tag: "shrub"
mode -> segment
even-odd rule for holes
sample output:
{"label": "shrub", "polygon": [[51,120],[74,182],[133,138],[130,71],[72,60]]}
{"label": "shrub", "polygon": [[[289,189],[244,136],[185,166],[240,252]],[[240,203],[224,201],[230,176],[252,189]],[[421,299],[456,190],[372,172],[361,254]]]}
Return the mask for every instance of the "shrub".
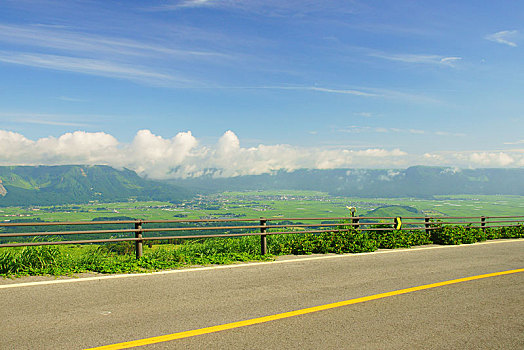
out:
{"label": "shrub", "polygon": [[423,245],[432,243],[430,237],[431,236],[424,231],[426,230],[395,230],[393,231],[370,231],[371,238],[377,242],[378,248],[386,249],[403,248],[407,248],[418,245]]}
{"label": "shrub", "polygon": [[452,226],[444,226],[436,230],[433,230],[431,237],[432,241],[437,244],[451,245],[464,244],[469,244],[477,242],[486,240],[488,236],[485,230],[480,228],[476,228],[469,226],[465,226],[456,225]]}
{"label": "shrub", "polygon": [[283,254],[292,254],[299,255],[317,253],[355,253],[373,251],[377,249],[376,242],[370,238],[367,232],[363,231],[358,231],[354,229],[349,229],[349,231],[341,232],[329,232],[317,234],[295,234],[286,241],[280,252]]}

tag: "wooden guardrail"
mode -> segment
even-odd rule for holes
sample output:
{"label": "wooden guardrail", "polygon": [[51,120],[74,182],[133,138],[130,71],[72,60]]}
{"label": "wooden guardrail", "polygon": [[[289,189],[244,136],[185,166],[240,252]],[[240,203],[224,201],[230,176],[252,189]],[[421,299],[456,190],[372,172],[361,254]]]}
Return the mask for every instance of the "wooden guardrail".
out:
{"label": "wooden guardrail", "polygon": [[[71,222],[40,222],[0,223],[0,227],[31,227],[54,226],[58,227],[82,225],[132,225],[133,228],[90,230],[60,230],[49,232],[14,232],[0,233],[0,248],[7,247],[36,246],[70,244],[84,244],[131,241],[135,243],[136,258],[142,257],[144,242],[149,241],[222,237],[260,236],[261,240],[261,254],[267,254],[267,236],[281,234],[317,233],[332,232],[347,232],[354,229],[362,231],[421,230],[428,232],[444,225],[468,225],[483,229],[497,227],[508,227],[521,225],[524,221],[524,215],[519,216],[472,216],[438,217],[421,216],[405,217],[314,217],[283,218],[223,219],[171,220],[142,220]],[[107,238],[80,240],[56,240],[56,238],[62,239],[66,236],[88,234],[134,234],[135,237]],[[31,237],[55,237],[50,241],[30,241],[10,243],[1,243],[3,238],[12,238],[14,237],[26,238]],[[193,227],[172,227],[144,228],[148,224],[161,224],[165,225],[188,224],[193,224]],[[192,235],[160,235],[144,236],[144,234],[163,233],[161,232],[178,233],[197,232]],[[221,231],[226,233],[219,233],[201,234],[204,231]],[[258,232],[242,232],[246,230],[258,230]],[[205,224],[209,226],[197,226]],[[307,221],[312,223],[302,223]]]}

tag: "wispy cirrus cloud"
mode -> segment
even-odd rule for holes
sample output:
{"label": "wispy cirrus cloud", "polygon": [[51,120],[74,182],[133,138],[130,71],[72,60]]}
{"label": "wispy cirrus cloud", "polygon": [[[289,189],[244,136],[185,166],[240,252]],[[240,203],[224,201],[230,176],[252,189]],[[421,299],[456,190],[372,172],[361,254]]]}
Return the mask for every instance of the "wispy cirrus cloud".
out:
{"label": "wispy cirrus cloud", "polygon": [[59,100],[69,102],[87,102],[87,100],[85,99],[77,98],[66,96],[60,96],[56,98]]}
{"label": "wispy cirrus cloud", "polygon": [[227,1],[207,0],[184,0],[169,5],[169,4],[164,5],[164,9],[188,8],[201,7],[210,6],[225,5],[231,2]]}
{"label": "wispy cirrus cloud", "polygon": [[217,6],[225,7],[231,6],[231,2],[227,1],[219,0],[179,0],[177,1],[171,1],[164,4],[147,8],[147,10],[152,11],[172,11],[187,8],[212,7]]}
{"label": "wispy cirrus cloud", "polygon": [[199,49],[182,35],[175,40],[166,36],[159,35],[152,40],[129,39],[125,37],[93,34],[85,31],[73,31],[68,27],[52,26],[0,24],[0,44],[5,44],[0,51],[0,62],[56,70],[128,80],[148,85],[178,87],[189,84],[192,88],[207,84],[202,79],[186,77],[187,73],[182,74],[173,70],[174,66],[186,68],[201,64],[210,64],[214,65],[229,62],[235,58],[231,54],[205,49]]}
{"label": "wispy cirrus cloud", "polygon": [[491,34],[485,36],[485,39],[498,43],[506,45],[513,47],[517,47],[517,42],[516,44],[515,40],[518,34],[518,30],[503,30],[505,31],[501,31]]}
{"label": "wispy cirrus cloud", "polygon": [[214,59],[221,58],[232,59],[231,55],[221,52],[206,50],[200,50],[192,48],[181,48],[182,44],[178,42],[178,47],[172,47],[171,43],[164,41],[159,41],[156,43],[147,42],[120,37],[104,36],[83,32],[76,32],[60,27],[46,27],[26,25],[27,26],[0,24],[0,41],[2,42],[33,47],[48,48],[63,50],[65,52],[72,52],[78,55],[81,53],[92,57],[114,55],[119,57],[134,56],[150,57],[167,56],[171,58],[185,58],[189,59],[206,58]]}
{"label": "wispy cirrus cloud", "polygon": [[42,54],[0,51],[0,62],[33,67],[64,71],[94,75],[128,80],[162,86],[171,85],[178,83],[185,83],[192,82],[191,80],[176,76],[169,73],[163,73],[145,68],[127,64],[119,64],[114,62],[88,58],[81,58],[69,56]]}
{"label": "wispy cirrus cloud", "polygon": [[316,91],[330,93],[341,94],[345,94],[361,96],[369,96],[367,97],[379,96],[376,94],[362,91],[349,89],[334,89],[318,87],[307,87],[306,90]]}
{"label": "wispy cirrus cloud", "polygon": [[462,60],[462,57],[454,56],[445,56],[429,54],[394,54],[379,52],[372,52],[368,54],[369,56],[383,59],[393,61],[408,63],[421,64],[444,65],[453,67],[455,62]]}
{"label": "wispy cirrus cloud", "polygon": [[49,125],[63,126],[86,127],[92,126],[93,122],[102,119],[117,119],[121,117],[113,115],[99,115],[77,114],[59,114],[24,112],[0,112],[0,124],[10,123],[11,124],[26,124]]}
{"label": "wispy cirrus cloud", "polygon": [[311,91],[323,93],[349,95],[364,97],[382,98],[386,99],[406,101],[412,103],[433,104],[440,103],[440,101],[432,97],[421,94],[389,89],[372,87],[341,88],[313,86],[289,85],[281,85],[265,86],[229,86],[212,87],[218,89],[249,89],[286,90],[307,91]]}
{"label": "wispy cirrus cloud", "polygon": [[373,113],[369,112],[357,112],[352,114],[360,117],[369,118],[373,117]]}
{"label": "wispy cirrus cloud", "polygon": [[334,0],[330,1],[304,0],[288,0],[284,1],[278,0],[253,1],[251,0],[172,0],[160,5],[147,8],[148,11],[177,11],[185,9],[206,8],[216,8],[246,12],[273,17],[279,17],[292,16],[296,18],[308,15],[313,15],[327,11],[334,13],[352,13],[360,6],[352,2]]}
{"label": "wispy cirrus cloud", "polygon": [[467,135],[463,133],[454,133],[442,131],[429,131],[409,128],[407,129],[396,128],[378,127],[364,126],[353,125],[346,127],[337,129],[336,131],[346,133],[407,133],[415,135],[431,135],[453,137],[463,137]]}
{"label": "wispy cirrus cloud", "polygon": [[88,126],[88,124],[82,123],[70,122],[60,121],[56,121],[44,120],[27,118],[20,121],[20,122],[28,124],[48,125],[57,126],[69,126],[80,127],[84,127]]}
{"label": "wispy cirrus cloud", "polygon": [[380,97],[380,95],[372,92],[368,92],[361,89],[349,89],[329,88],[316,86],[284,85],[276,85],[272,86],[248,86],[216,87],[222,89],[246,89],[259,90],[257,89],[266,90],[287,90],[308,91],[312,91],[326,93],[336,94],[351,95],[365,97]]}

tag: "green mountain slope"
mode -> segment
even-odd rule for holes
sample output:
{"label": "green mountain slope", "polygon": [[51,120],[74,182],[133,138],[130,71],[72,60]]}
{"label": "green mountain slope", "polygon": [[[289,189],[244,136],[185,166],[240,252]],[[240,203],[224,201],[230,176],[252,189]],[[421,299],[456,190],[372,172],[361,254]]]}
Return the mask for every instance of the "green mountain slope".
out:
{"label": "green mountain slope", "polygon": [[178,201],[188,196],[189,192],[178,186],[171,185],[142,178],[133,171],[127,169],[117,170],[108,166],[88,166],[69,165],[65,166],[18,166],[0,167],[0,206],[37,205],[51,205],[73,203],[83,203],[96,200],[104,202],[125,201],[131,198],[142,200]]}
{"label": "green mountain slope", "polygon": [[396,217],[400,216],[401,217],[423,216],[425,215],[414,207],[397,205],[389,205],[387,206],[383,206],[372,210],[366,213],[364,216],[373,217]]}

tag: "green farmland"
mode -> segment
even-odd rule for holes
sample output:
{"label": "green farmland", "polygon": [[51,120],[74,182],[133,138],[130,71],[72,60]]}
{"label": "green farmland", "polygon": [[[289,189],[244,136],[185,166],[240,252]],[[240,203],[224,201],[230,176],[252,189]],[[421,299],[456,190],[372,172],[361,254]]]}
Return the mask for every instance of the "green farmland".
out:
{"label": "green farmland", "polygon": [[[41,220],[46,221],[89,221],[99,219],[154,219],[161,220],[194,219],[280,217],[327,217],[350,216],[346,206],[357,207],[357,215],[365,215],[378,208],[395,205],[407,206],[416,209],[420,215],[441,216],[477,216],[522,215],[524,211],[524,197],[507,195],[466,195],[438,196],[432,199],[404,198],[354,198],[329,196],[325,193],[310,191],[252,191],[250,192],[228,192],[207,196],[202,196],[177,204],[155,201],[141,202],[135,201],[111,203],[92,202],[88,204],[28,207],[5,207],[0,209],[0,222],[25,221]],[[389,213],[386,207],[381,213]]]}

